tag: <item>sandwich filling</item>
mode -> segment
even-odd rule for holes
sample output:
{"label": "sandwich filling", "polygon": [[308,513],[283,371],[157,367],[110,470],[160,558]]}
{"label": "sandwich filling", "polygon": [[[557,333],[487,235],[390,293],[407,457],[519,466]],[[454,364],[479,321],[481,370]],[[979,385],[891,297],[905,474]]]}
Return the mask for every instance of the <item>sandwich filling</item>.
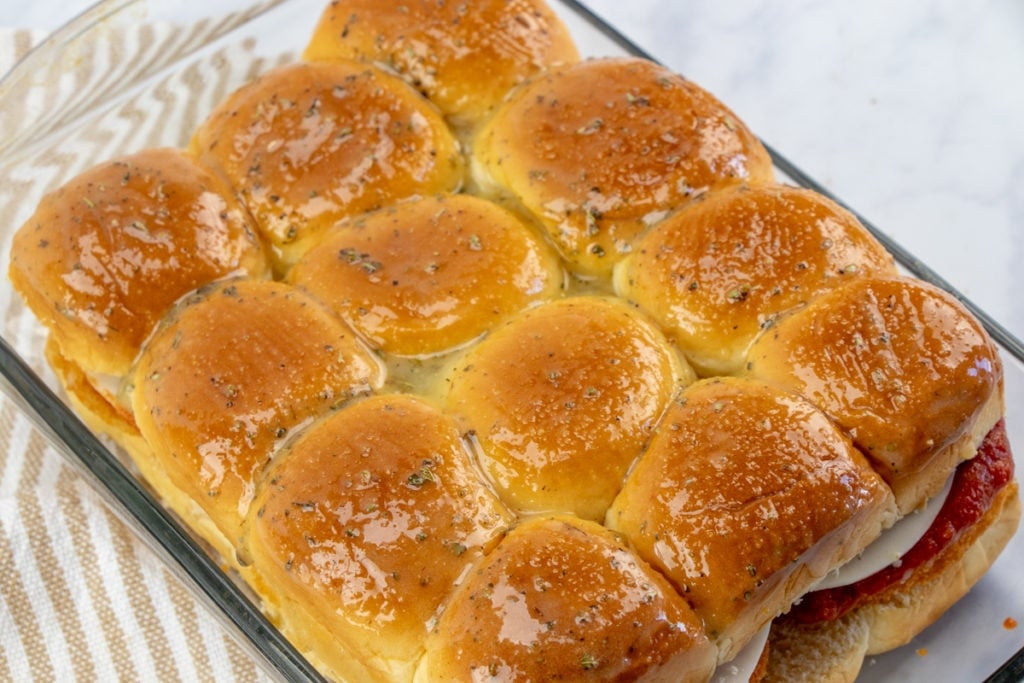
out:
{"label": "sandwich filling", "polygon": [[789,613],[790,617],[804,623],[813,623],[837,619],[888,589],[908,581],[917,569],[934,560],[945,550],[952,546],[965,532],[982,519],[999,492],[1013,480],[1014,463],[1003,419],[986,435],[975,457],[962,463],[956,470],[948,496],[932,525],[916,544],[896,562],[865,578],[850,584],[814,591],[805,596]]}

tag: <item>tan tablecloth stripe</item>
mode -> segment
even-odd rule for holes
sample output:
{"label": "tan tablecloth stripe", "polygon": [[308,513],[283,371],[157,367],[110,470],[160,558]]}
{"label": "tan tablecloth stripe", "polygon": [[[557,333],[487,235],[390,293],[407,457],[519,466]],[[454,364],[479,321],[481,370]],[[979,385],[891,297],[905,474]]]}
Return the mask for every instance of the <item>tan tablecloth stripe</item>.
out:
{"label": "tan tablecloth stripe", "polygon": [[199,680],[208,681],[214,681],[211,672],[211,665],[205,645],[201,639],[195,619],[195,605],[189,600],[189,596],[182,586],[174,581],[167,581],[166,586],[171,598],[174,611],[183,629],[183,634],[192,657],[192,661]]}
{"label": "tan tablecloth stripe", "polygon": [[[143,580],[140,565],[135,559],[130,537],[123,533],[115,533],[113,537],[117,567],[128,595],[135,609],[135,617],[153,659],[157,675],[164,680],[181,680],[181,675],[176,666],[163,627],[155,615],[155,607]],[[112,526],[117,523],[116,517],[108,513],[108,523]]]}
{"label": "tan tablecloth stripe", "polygon": [[[8,399],[0,397],[0,680],[23,681],[192,681],[257,681],[265,678],[247,655],[152,552],[103,503],[99,495],[44,440]],[[42,37],[41,33],[0,28],[0,74]],[[36,172],[63,176],[83,162],[71,146]],[[5,306],[6,329],[23,336],[18,348],[35,348],[37,333],[20,323],[12,308]],[[9,187],[4,192],[15,199],[17,188]],[[28,359],[39,364],[40,352]]]}
{"label": "tan tablecloth stripe", "polygon": [[28,533],[28,541],[36,562],[41,579],[51,603],[74,670],[81,680],[94,680],[96,674],[77,609],[69,609],[73,604],[73,598],[56,553],[56,547],[47,524],[55,521],[50,504],[45,506],[38,493],[45,488],[41,486],[40,477],[42,466],[43,438],[34,430],[29,436],[29,448],[19,484],[18,509]]}
{"label": "tan tablecloth stripe", "polygon": [[10,668],[8,664],[6,653],[3,649],[0,649],[0,680],[7,681],[13,680]]}
{"label": "tan tablecloth stripe", "polygon": [[4,559],[0,564],[0,594],[3,598],[6,608],[4,616],[12,621],[3,628],[3,645],[5,651],[14,644],[13,638],[17,638],[27,660],[32,679],[37,681],[54,680],[55,673],[45,648],[45,640],[28,592],[20,574],[14,565],[15,552],[4,527],[0,525],[0,553]]}
{"label": "tan tablecloth stripe", "polygon": [[[19,554],[7,530],[18,518],[16,481],[25,461],[25,444],[9,438],[16,433],[15,426],[20,417],[11,403],[4,400],[0,405],[0,427],[4,438],[0,455],[0,490],[5,494],[0,500],[0,596],[3,600],[5,622],[0,629],[6,659],[9,647],[11,664],[16,667],[17,660],[25,659],[33,680],[52,680],[55,674],[45,647],[45,639],[27,587],[18,567]],[[14,491],[13,495],[5,495],[9,491]]]}
{"label": "tan tablecloth stripe", "polygon": [[[65,519],[71,534],[75,555],[81,568],[86,590],[90,596],[103,596],[104,589],[97,561],[98,556],[89,535],[86,513],[75,486],[81,481],[67,468],[62,468],[58,482],[58,495],[61,512]],[[105,600],[94,600],[93,605],[111,662],[119,680],[125,681],[138,680],[138,673],[128,655],[125,635],[120,623],[109,602]]]}

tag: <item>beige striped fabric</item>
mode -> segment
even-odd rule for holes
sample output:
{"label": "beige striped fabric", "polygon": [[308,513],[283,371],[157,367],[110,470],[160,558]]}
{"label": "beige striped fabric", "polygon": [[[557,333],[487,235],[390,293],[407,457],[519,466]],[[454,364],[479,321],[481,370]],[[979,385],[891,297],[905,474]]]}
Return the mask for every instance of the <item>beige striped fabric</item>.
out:
{"label": "beige striped fabric", "polygon": [[[248,655],[229,636],[218,620],[190,596],[187,589],[106,505],[90,485],[77,475],[9,400],[0,397],[0,681],[254,681],[266,679]],[[1,303],[5,335],[19,349],[42,349],[41,332],[7,294]],[[5,73],[41,36],[24,30],[0,29],[0,73]],[[31,208],[18,204],[37,201],[12,183],[0,188],[0,217],[7,221]],[[53,156],[54,178],[74,171],[81,163],[71,148]],[[129,118],[147,104],[136,102],[115,114]],[[39,357],[28,359],[43,372]]]}

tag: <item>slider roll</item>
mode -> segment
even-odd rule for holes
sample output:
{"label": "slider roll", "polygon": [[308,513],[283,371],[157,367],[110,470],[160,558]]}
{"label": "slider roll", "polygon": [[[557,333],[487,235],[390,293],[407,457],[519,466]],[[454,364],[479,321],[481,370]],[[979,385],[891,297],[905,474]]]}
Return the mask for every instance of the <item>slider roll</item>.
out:
{"label": "slider roll", "polygon": [[1002,420],[985,438],[976,456],[960,465],[954,475],[949,492],[931,527],[897,561],[858,581],[812,592],[793,608],[782,628],[791,631],[814,628],[822,629],[848,618],[864,619],[870,625],[866,654],[878,654],[902,645],[938,618],[976,583],[1016,530],[1021,512],[1013,458]]}
{"label": "slider roll", "polygon": [[435,103],[455,127],[468,127],[478,124],[501,102],[509,90],[525,78],[556,64],[573,63],[580,59],[572,38],[556,14],[541,0],[476,0],[472,3],[429,0],[407,0],[399,4],[377,0],[336,0],[325,7],[302,57],[310,61],[346,59],[361,60],[391,68]]}
{"label": "slider roll", "polygon": [[824,294],[762,334],[750,348],[745,373],[802,394],[832,417],[892,487],[902,514],[908,514],[941,490],[959,463],[974,456],[982,440],[1003,414],[1002,367],[997,348],[979,324],[951,295],[916,279],[862,278]]}
{"label": "slider roll", "polygon": [[538,218],[570,267],[584,277],[607,277],[617,261],[630,252],[637,237],[665,215],[703,193],[735,185],[771,182],[773,174],[770,158],[758,140],[732,112],[705,90],[663,67],[637,58],[592,59],[543,72],[513,91],[473,140],[473,178],[482,190],[518,202]]}
{"label": "slider roll", "polygon": [[132,407],[149,452],[140,464],[151,483],[177,504],[184,517],[197,519],[202,533],[228,557],[234,559],[242,522],[255,495],[256,485],[279,444],[306,423],[358,396],[382,386],[384,369],[344,323],[303,291],[274,281],[238,280],[219,283],[189,295],[145,345],[134,373]]}
{"label": "slider roll", "polygon": [[403,202],[383,210],[338,224],[292,268],[287,279],[313,293],[353,326],[377,349],[400,356],[429,356],[471,343],[522,309],[558,295],[563,283],[562,268],[555,254],[520,217],[495,204],[466,194],[435,196]]}
{"label": "slider roll", "polygon": [[291,266],[336,220],[382,207],[411,196],[455,190],[462,185],[463,162],[459,146],[438,112],[403,81],[370,65],[347,61],[330,63],[292,64],[276,68],[237,90],[220,103],[195,132],[191,144],[193,151],[228,180],[257,222],[261,235],[273,246],[279,271]]}
{"label": "slider roll", "polygon": [[481,467],[513,510],[525,512],[570,512],[587,519],[600,520],[620,488],[628,467],[641,453],[665,407],[680,386],[692,381],[692,373],[657,328],[637,311],[618,300],[596,297],[570,297],[531,308],[483,340],[455,364],[448,376],[449,388],[445,405],[478,446]]}
{"label": "slider roll", "polygon": [[333,670],[354,680],[408,680],[423,650],[424,641],[453,588],[500,538],[511,522],[511,515],[477,475],[465,444],[451,420],[419,399],[399,395],[373,397],[340,411],[308,430],[285,451],[260,486],[250,517],[249,551],[268,600],[276,606],[285,629]]}
{"label": "slider roll", "polygon": [[820,293],[868,274],[896,275],[895,261],[854,216],[830,200],[809,190],[773,184],[753,187],[742,186],[705,195],[671,215],[643,236],[615,270],[616,293],[636,303],[660,324],[702,376],[737,374],[743,367],[749,345],[762,330],[769,328],[783,313],[805,304]]}
{"label": "slider roll", "polygon": [[598,524],[567,516],[537,516],[521,522],[469,575],[453,593],[451,601],[427,640],[427,651],[416,683],[449,681],[632,680],[671,683],[707,682],[715,666],[715,651],[702,630],[700,620],[666,580],[634,554],[621,540]]}
{"label": "slider roll", "polygon": [[114,159],[91,167],[42,199],[34,214],[17,232],[11,246],[10,280],[49,332],[60,358],[83,373],[114,402],[117,382],[127,374],[140,346],[179,297],[213,281],[233,275],[261,278],[269,274],[266,254],[250,218],[227,185],[209,169],[181,150],[159,147]]}
{"label": "slider roll", "polygon": [[667,577],[701,617],[723,663],[732,659],[752,636],[788,607],[829,570],[855,556],[893,522],[896,513],[891,491],[826,415],[802,398],[752,380],[724,379],[703,380],[685,389],[669,407],[647,451],[637,463],[607,515],[606,526],[627,536],[641,556]]}

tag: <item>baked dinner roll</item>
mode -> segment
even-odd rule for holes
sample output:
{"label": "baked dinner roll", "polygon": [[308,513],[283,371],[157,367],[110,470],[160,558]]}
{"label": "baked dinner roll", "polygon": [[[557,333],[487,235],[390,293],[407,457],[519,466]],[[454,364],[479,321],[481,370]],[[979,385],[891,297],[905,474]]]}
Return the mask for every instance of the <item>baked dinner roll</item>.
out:
{"label": "baked dinner roll", "polygon": [[682,350],[693,367],[703,376],[737,374],[745,363],[747,348],[761,329],[771,326],[778,314],[808,301],[817,293],[865,273],[897,274],[893,259],[852,214],[825,197],[809,190],[773,184],[708,193],[658,224],[638,241],[633,250],[615,269],[615,287],[620,296],[633,300],[654,318]]}
{"label": "baked dinner roll", "polygon": [[340,61],[335,63],[289,64],[266,73],[224,99],[196,131],[191,144],[196,153],[222,173],[236,189],[284,266],[292,264],[318,237],[322,229],[340,219],[384,206],[406,197],[453,190],[461,186],[463,164],[459,146],[436,109],[400,79],[363,63]]}
{"label": "baked dinner roll", "polygon": [[550,65],[579,61],[573,40],[560,20],[542,0],[477,0],[471,3],[453,1],[417,0],[395,3],[372,0],[334,0],[324,10],[303,56],[306,60],[359,59],[388,65],[434,102],[455,125],[470,125],[481,121],[518,82]]}
{"label": "baked dinner roll", "polygon": [[998,351],[978,322],[951,296],[919,280],[907,278],[861,278],[821,295],[762,334],[750,348],[746,373],[803,394],[832,417],[851,437],[893,489],[902,514],[906,514],[940,491],[958,463],[974,455],[983,438],[1002,415],[1002,367]]}
{"label": "baked dinner roll", "polygon": [[227,186],[193,158],[177,150],[158,147],[95,165],[44,197],[34,214],[13,237],[9,273],[12,283],[41,322],[49,329],[54,346],[51,357],[60,357],[68,372],[82,371],[85,382],[80,389],[100,391],[105,400],[116,403],[120,380],[126,375],[143,341],[179,297],[202,285],[230,275],[267,276],[267,257],[247,216]]}
{"label": "baked dinner roll", "polygon": [[607,515],[606,526],[627,536],[643,558],[667,576],[702,619],[710,637],[719,648],[719,662],[730,661],[750,638],[834,567],[854,557],[896,518],[892,492],[824,413],[800,397],[753,380],[724,378],[697,382],[683,391],[667,410],[647,451],[636,464]]}
{"label": "baked dinner roll", "polygon": [[346,325],[303,291],[272,281],[239,280],[220,283],[189,296],[144,346],[134,373],[132,403],[138,426],[150,449],[150,461],[139,464],[147,478],[186,518],[198,523],[202,534],[229,558],[233,558],[241,523],[254,496],[256,483],[279,443],[301,425],[339,405],[382,384],[384,370]]}
{"label": "baked dinner roll", "polygon": [[255,569],[271,602],[277,605],[284,627],[304,647],[313,647],[330,669],[353,680],[409,681],[427,634],[454,585],[511,524],[511,515],[477,476],[467,448],[451,420],[423,402],[406,395],[374,396],[340,411],[303,433],[280,457],[259,489],[250,522],[249,545]]}
{"label": "baked dinner roll", "polygon": [[572,267],[585,276],[606,276],[643,230],[699,193],[742,183],[753,184],[771,181],[773,174],[770,158],[760,142],[728,108],[695,84],[657,64],[636,58],[593,59],[539,74],[514,91],[473,140],[473,178],[487,192],[509,195],[537,216]]}
{"label": "baked dinner roll", "polygon": [[597,524],[565,516],[528,518],[510,532],[456,590],[427,641],[427,652],[415,681],[466,681],[637,680],[676,683],[708,680],[715,666],[715,651],[702,630],[700,620],[666,580],[635,555],[617,537]]}
{"label": "baked dinner roll", "polygon": [[291,281],[313,293],[344,318],[377,348],[386,352],[406,356],[429,355],[470,342],[529,304],[556,296],[564,280],[557,256],[519,217],[497,205],[469,195],[447,195],[407,201],[363,217],[343,222],[294,266],[289,275]]}
{"label": "baked dinner roll", "polygon": [[663,410],[680,385],[692,381],[692,373],[656,327],[634,309],[612,298],[577,297],[559,300],[530,309],[481,341],[450,371],[447,407],[479,445],[479,462],[503,498],[514,510],[533,512],[571,512],[585,519],[600,520],[620,488],[626,469],[641,452]]}

